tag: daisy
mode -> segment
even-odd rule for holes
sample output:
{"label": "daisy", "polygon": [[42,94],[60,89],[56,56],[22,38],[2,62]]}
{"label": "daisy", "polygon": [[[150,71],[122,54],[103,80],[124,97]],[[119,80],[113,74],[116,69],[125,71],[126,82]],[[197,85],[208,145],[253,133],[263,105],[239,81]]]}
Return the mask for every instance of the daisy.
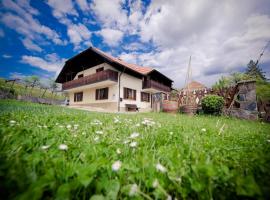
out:
{"label": "daisy", "polygon": [[96,131],[96,134],[102,135],[103,133],[103,131]]}
{"label": "daisy", "polygon": [[125,144],[129,143],[129,140],[126,140],[122,143]]}
{"label": "daisy", "polygon": [[117,154],[121,154],[121,150],[119,148],[116,150]]}
{"label": "daisy", "polygon": [[157,166],[156,167],[157,171],[161,171],[159,172],[165,173],[167,170],[164,166],[159,163],[155,165]]}
{"label": "daisy", "polygon": [[61,150],[67,150],[68,148],[68,146],[64,144],[60,144],[58,148]]}
{"label": "daisy", "polygon": [[270,139],[269,139],[266,141],[270,143]]}
{"label": "daisy", "polygon": [[42,150],[46,150],[51,146],[49,145],[44,145],[42,146],[41,147]]}
{"label": "daisy", "polygon": [[99,137],[97,135],[94,139],[94,141],[98,141],[99,139]]}
{"label": "daisy", "polygon": [[169,132],[170,135],[173,135],[173,132]]}
{"label": "daisy", "polygon": [[133,139],[134,138],[138,137],[139,135],[139,133],[135,132],[131,134],[129,138]]}
{"label": "daisy", "polygon": [[17,122],[13,120],[10,120],[9,123],[11,124],[15,124]]}
{"label": "daisy", "polygon": [[152,188],[157,188],[159,184],[158,180],[156,179],[155,179],[152,185],[154,187]]}
{"label": "daisy", "polygon": [[202,132],[206,132],[206,129],[204,128],[201,129]]}
{"label": "daisy", "polygon": [[112,170],[114,171],[118,171],[121,167],[122,164],[121,161],[117,160],[119,161],[114,162],[112,165]]}
{"label": "daisy", "polygon": [[131,142],[129,146],[133,148],[137,146],[137,142]]}
{"label": "daisy", "polygon": [[66,127],[67,129],[71,129],[72,126],[71,125],[67,125]]}
{"label": "daisy", "polygon": [[129,196],[133,196],[136,195],[137,191],[138,193],[138,188],[137,184],[133,184],[130,189],[129,194]]}

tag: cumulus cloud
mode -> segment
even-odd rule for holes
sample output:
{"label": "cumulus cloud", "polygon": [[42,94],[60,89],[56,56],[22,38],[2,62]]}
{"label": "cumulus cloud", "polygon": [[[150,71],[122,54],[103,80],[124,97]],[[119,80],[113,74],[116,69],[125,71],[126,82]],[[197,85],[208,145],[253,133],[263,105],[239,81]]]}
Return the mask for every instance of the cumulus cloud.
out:
{"label": "cumulus cloud", "polygon": [[43,50],[36,44],[28,38],[26,38],[22,40],[22,42],[26,49],[35,51],[40,52]]}
{"label": "cumulus cloud", "polygon": [[82,11],[89,11],[90,10],[90,6],[88,2],[86,1],[88,0],[76,0],[77,3]]}
{"label": "cumulus cloud", "polygon": [[99,33],[103,38],[104,42],[111,46],[115,46],[119,44],[119,41],[120,43],[122,39],[124,34],[122,31],[106,28],[107,29],[102,29]]}
{"label": "cumulus cloud", "polygon": [[22,56],[21,61],[23,63],[28,64],[31,66],[36,67],[49,72],[59,72],[63,66],[65,61],[65,59],[62,59],[57,56],[57,54],[53,53],[55,54],[47,54],[45,57],[45,58],[35,56],[31,56],[27,55]]}
{"label": "cumulus cloud", "polygon": [[78,16],[78,13],[74,7],[72,0],[60,0],[62,1],[56,0],[48,0],[47,2],[49,6],[51,6],[53,9],[53,15],[57,18],[63,17],[67,15],[71,15]]}

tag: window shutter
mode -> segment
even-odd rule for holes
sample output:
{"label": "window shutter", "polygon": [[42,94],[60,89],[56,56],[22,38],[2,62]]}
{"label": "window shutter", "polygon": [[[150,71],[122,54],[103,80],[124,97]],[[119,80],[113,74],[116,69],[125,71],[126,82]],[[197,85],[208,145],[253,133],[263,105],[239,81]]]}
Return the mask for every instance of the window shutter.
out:
{"label": "window shutter", "polygon": [[76,93],[74,93],[74,102],[76,102]]}
{"label": "window shutter", "polygon": [[127,97],[127,88],[124,88],[124,99],[128,98]]}
{"label": "window shutter", "polygon": [[104,90],[105,94],[104,95],[105,98],[103,99],[108,99],[108,88],[104,88],[105,92]]}
{"label": "window shutter", "polygon": [[99,89],[96,89],[95,99],[98,100],[98,97]]}
{"label": "window shutter", "polygon": [[136,100],[136,90],[133,90],[134,94],[134,100]]}

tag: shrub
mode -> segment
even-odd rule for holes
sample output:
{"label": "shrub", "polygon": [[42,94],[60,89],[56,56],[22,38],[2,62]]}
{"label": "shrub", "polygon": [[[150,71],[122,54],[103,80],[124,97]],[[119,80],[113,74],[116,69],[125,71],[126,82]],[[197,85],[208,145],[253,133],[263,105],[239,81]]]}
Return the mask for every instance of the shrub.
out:
{"label": "shrub", "polygon": [[202,99],[202,108],[204,113],[209,114],[220,114],[224,105],[225,101],[224,101],[223,97],[222,97],[215,95],[208,95]]}

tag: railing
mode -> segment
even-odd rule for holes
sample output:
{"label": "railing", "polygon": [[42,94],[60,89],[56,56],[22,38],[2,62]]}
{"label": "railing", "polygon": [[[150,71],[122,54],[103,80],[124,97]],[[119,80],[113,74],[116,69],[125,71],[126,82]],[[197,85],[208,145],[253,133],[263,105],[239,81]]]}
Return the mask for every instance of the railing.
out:
{"label": "railing", "polygon": [[144,80],[143,83],[143,89],[152,88],[166,92],[170,92],[171,90],[171,88],[170,87],[156,81],[152,80]]}
{"label": "railing", "polygon": [[101,71],[94,74],[89,75],[81,78],[66,82],[62,84],[62,89],[65,90],[77,87],[91,84],[107,80],[111,80],[117,82],[118,82],[118,72],[108,69],[107,70]]}

